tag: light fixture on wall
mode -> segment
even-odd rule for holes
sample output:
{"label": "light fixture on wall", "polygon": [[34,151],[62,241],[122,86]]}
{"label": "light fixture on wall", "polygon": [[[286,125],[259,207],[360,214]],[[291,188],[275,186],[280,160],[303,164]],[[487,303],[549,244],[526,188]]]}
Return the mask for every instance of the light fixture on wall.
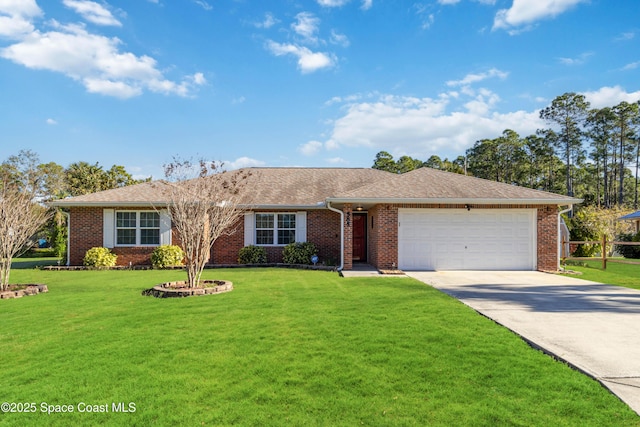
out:
{"label": "light fixture on wall", "polygon": [[358,205],[356,208],[356,211],[363,211],[364,207],[363,209],[362,205]]}
{"label": "light fixture on wall", "polygon": [[465,208],[469,211],[471,210],[471,205],[467,204],[466,206],[465,204]]}

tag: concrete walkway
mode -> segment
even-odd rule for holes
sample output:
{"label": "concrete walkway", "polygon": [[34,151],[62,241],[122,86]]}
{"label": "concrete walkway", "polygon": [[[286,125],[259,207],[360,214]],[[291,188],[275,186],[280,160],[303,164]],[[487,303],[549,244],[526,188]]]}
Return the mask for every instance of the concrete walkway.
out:
{"label": "concrete walkway", "polygon": [[409,276],[424,282],[458,299],[473,309],[513,331],[538,347],[598,380],[633,409],[636,413],[640,414],[640,291],[581,280],[575,278],[537,272],[493,272],[465,271],[461,272],[405,272]]}

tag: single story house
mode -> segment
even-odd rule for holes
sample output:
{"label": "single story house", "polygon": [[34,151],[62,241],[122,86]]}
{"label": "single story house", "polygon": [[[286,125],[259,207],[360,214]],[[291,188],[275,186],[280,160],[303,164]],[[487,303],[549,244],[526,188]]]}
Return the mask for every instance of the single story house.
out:
{"label": "single story house", "polygon": [[635,231],[636,233],[640,232],[640,211],[637,211],[619,218],[618,220],[632,221],[635,226]]}
{"label": "single story house", "polygon": [[[254,196],[254,201],[237,225],[237,233],[217,239],[209,257],[212,264],[237,263],[239,249],[247,245],[260,245],[267,249],[269,262],[281,262],[283,248],[287,243],[309,241],[317,245],[320,262],[350,270],[354,263],[367,263],[379,269],[432,270],[557,270],[559,259],[559,213],[582,200],[560,195],[422,167],[406,174],[396,174],[368,168],[249,168],[251,173],[246,187]],[[118,264],[148,264],[150,255],[155,246],[176,241],[159,186],[151,182],[55,201],[50,205],[62,208],[69,214],[69,265],[80,265],[86,250],[100,245],[111,249],[118,255]]]}

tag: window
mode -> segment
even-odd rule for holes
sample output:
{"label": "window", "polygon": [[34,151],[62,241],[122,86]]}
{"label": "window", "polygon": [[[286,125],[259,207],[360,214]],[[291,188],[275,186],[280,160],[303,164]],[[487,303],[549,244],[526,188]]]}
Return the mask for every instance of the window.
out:
{"label": "window", "polygon": [[296,241],[296,214],[292,213],[270,214],[272,213],[256,213],[255,218],[256,245],[286,245]]}
{"label": "window", "polygon": [[147,246],[156,246],[160,244],[160,215],[156,212],[146,211],[142,212],[130,211],[121,211],[116,213],[116,244],[123,246],[134,246],[138,245]]}

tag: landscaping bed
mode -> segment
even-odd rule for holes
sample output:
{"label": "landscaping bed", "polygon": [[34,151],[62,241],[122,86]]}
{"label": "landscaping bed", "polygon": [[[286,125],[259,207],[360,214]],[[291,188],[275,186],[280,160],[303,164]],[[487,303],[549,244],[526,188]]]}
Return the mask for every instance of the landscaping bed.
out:
{"label": "landscaping bed", "polygon": [[7,290],[0,291],[0,299],[7,299],[20,298],[24,296],[30,296],[48,292],[48,288],[47,285],[41,284],[21,284],[17,285],[9,285]]}
{"label": "landscaping bed", "polygon": [[193,296],[199,296],[217,294],[226,292],[230,292],[233,288],[232,282],[221,280],[206,280],[201,283],[199,287],[189,288],[186,281],[167,282],[142,291],[142,296],[153,296],[157,298],[169,298]]}

